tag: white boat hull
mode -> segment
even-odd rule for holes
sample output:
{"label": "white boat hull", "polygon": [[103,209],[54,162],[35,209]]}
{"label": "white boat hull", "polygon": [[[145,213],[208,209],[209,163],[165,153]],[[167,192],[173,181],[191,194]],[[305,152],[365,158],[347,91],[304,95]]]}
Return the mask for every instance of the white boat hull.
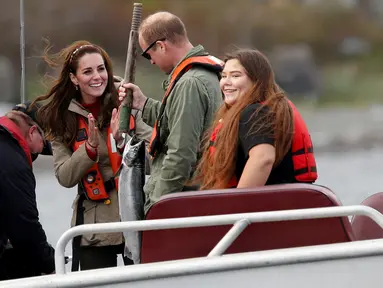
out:
{"label": "white boat hull", "polygon": [[383,240],[368,240],[339,244],[335,244],[257,252],[226,255],[149,264],[75,272],[61,275],[53,275],[1,282],[3,288],[26,287],[34,288],[57,287],[128,287],[138,288],[155,287],[218,287],[222,288],[231,287],[241,288],[255,287],[312,288],[335,287],[343,288],[364,287],[381,287],[381,268],[383,264]]}

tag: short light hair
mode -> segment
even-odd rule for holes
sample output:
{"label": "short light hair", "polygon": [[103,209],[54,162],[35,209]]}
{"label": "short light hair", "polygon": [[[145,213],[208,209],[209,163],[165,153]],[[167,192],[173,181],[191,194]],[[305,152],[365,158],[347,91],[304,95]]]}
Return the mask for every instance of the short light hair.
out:
{"label": "short light hair", "polygon": [[139,31],[140,35],[147,44],[149,44],[157,40],[164,38],[168,41],[174,44],[180,44],[185,42],[188,38],[186,29],[184,24],[179,17],[175,15],[168,12],[158,12],[151,15],[144,19],[140,26]]}
{"label": "short light hair", "polygon": [[16,124],[19,128],[20,129],[23,136],[26,137],[30,128],[30,127],[35,126],[37,127],[39,131],[42,136],[44,135],[42,130],[36,122],[32,120],[32,118],[26,114],[20,111],[11,111],[5,114],[5,116]]}

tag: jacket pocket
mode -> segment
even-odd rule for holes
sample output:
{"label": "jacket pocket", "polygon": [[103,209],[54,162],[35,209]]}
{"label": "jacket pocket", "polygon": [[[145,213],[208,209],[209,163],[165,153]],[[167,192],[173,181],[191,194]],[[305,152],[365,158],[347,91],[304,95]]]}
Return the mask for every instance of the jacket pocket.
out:
{"label": "jacket pocket", "polygon": [[[84,224],[92,224],[96,223],[96,207],[98,205],[94,202],[87,200],[85,200],[83,205],[84,209],[83,216],[84,220]],[[96,234],[84,234],[82,238],[86,244],[87,245],[96,245],[100,240],[96,238]]]}

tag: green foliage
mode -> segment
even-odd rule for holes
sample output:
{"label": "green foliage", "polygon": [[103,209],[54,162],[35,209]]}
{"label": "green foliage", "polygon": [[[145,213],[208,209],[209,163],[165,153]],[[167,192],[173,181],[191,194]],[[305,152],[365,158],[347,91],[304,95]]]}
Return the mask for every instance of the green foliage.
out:
{"label": "green foliage", "polygon": [[[380,101],[381,81],[383,74],[383,26],[374,19],[357,9],[346,9],[334,0],[323,0],[316,6],[297,5],[293,1],[283,0],[277,5],[271,4],[279,1],[263,1],[243,0],[234,2],[230,0],[209,1],[195,0],[191,1],[175,0],[142,0],[144,17],[158,10],[167,10],[180,16],[186,25],[190,39],[194,44],[201,43],[213,54],[220,56],[233,45],[255,47],[267,52],[277,45],[288,44],[307,43],[313,50],[315,61],[323,71],[324,89],[319,104],[332,103],[354,103]],[[75,40],[82,39],[92,40],[105,48],[115,61],[115,74],[123,75],[124,66],[131,22],[130,20],[134,1],[120,0],[106,1],[102,0],[82,1],[73,0],[59,1],[39,0],[38,8],[31,2],[26,2],[27,57],[38,56],[42,46],[42,37],[49,37],[56,51]],[[161,81],[166,78],[158,69],[141,60],[137,64],[136,81],[148,95],[160,99],[162,95]],[[13,35],[2,40],[3,54],[11,58],[15,66],[19,65],[18,38],[18,17],[0,26],[0,33]],[[372,52],[364,57],[344,57],[339,52],[339,46],[346,37],[358,37],[371,44]],[[28,97],[34,97],[46,90],[41,84],[41,76],[35,67],[36,63],[27,59]],[[16,1],[11,1],[8,5],[17,7]],[[43,7],[50,7],[49,14]]]}

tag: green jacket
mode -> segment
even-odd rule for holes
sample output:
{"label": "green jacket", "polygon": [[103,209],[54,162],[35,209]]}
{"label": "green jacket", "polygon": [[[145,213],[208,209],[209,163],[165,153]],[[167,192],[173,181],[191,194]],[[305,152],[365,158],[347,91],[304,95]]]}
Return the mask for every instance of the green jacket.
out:
{"label": "green jacket", "polygon": [[[153,158],[150,177],[143,189],[146,195],[145,212],[165,194],[182,191],[186,182],[192,176],[197,160],[197,154],[200,150],[200,145],[205,131],[211,124],[215,113],[222,102],[222,95],[217,74],[204,68],[196,66],[187,71],[175,85],[168,97],[160,128],[161,142],[165,147]],[[148,98],[144,108],[142,117],[144,122],[153,127],[159,113],[161,102]],[[187,55],[180,62],[187,58],[195,56],[203,56],[208,54],[201,45],[191,49]],[[166,90],[175,68],[163,85]]]}

